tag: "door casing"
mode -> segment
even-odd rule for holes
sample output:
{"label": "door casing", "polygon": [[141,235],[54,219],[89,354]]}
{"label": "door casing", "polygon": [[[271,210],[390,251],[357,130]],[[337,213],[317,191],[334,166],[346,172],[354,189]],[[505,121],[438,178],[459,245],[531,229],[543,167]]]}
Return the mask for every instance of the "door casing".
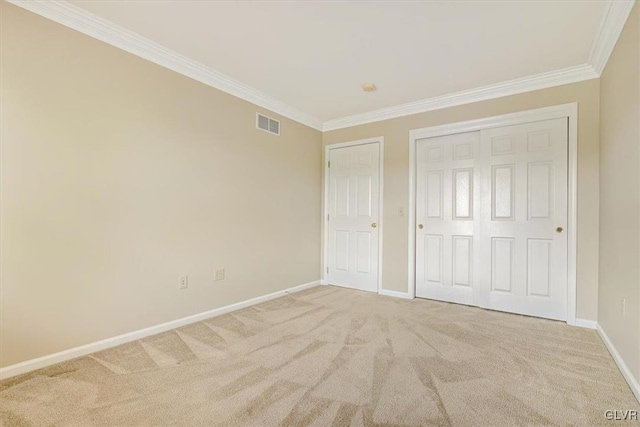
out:
{"label": "door casing", "polygon": [[333,144],[325,146],[324,157],[324,187],[323,210],[323,244],[323,265],[321,277],[322,277],[321,284],[327,284],[326,279],[328,267],[328,246],[329,238],[328,234],[329,230],[328,225],[329,203],[329,173],[330,169],[328,163],[330,151],[332,149],[350,147],[368,144],[378,144],[379,150],[379,216],[377,224],[378,226],[378,269],[377,292],[380,295],[382,288],[382,272],[383,250],[383,237],[384,225],[383,221],[384,213],[383,209],[384,157],[384,137],[380,136],[376,137]]}
{"label": "door casing", "polygon": [[412,130],[409,135],[409,204],[408,213],[409,217],[408,226],[408,286],[407,293],[409,298],[415,298],[416,250],[416,173],[417,166],[416,151],[416,141],[421,139],[482,130],[492,128],[560,118],[568,118],[568,225],[567,230],[568,236],[567,323],[576,326],[577,286],[576,256],[577,252],[577,159],[578,131],[578,103],[572,103],[560,105],[467,121]]}

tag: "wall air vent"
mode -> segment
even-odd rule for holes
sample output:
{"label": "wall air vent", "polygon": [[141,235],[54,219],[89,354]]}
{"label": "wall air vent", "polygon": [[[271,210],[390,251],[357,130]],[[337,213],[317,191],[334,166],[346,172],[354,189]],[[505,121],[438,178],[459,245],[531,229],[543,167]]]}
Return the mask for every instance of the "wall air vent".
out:
{"label": "wall air vent", "polygon": [[280,122],[276,120],[261,114],[257,112],[256,117],[256,128],[268,132],[275,135],[280,135]]}

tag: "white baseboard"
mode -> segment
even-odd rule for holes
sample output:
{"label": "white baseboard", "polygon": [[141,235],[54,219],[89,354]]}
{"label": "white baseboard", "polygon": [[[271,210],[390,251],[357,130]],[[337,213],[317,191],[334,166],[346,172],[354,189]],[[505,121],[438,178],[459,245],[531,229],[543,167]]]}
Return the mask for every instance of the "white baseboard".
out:
{"label": "white baseboard", "polygon": [[378,293],[380,295],[388,296],[393,297],[407,299],[413,299],[408,293],[389,290],[384,289],[380,289]]}
{"label": "white baseboard", "polygon": [[284,296],[288,294],[304,290],[320,284],[319,280],[289,288],[258,297],[182,318],[95,342],[8,366],[0,369],[0,380],[8,378],[72,359],[83,356],[115,346],[140,339],[186,325],[224,314]]}
{"label": "white baseboard", "polygon": [[[319,285],[324,281],[318,280],[240,302],[161,324],[106,339],[27,361],[5,367],[0,369],[0,380],[8,378],[96,352],[112,347],[190,324],[274,299]],[[601,338],[637,399],[640,403],[640,384],[631,372],[625,363],[605,332],[597,322],[578,318],[574,326],[596,329]],[[379,295],[408,299],[412,299],[408,293],[380,289]]]}
{"label": "white baseboard", "polygon": [[637,400],[640,402],[640,384],[636,378],[635,378],[626,364],[605,332],[598,323],[596,329],[602,340],[605,345],[616,363],[622,374],[625,379],[629,385]]}
{"label": "white baseboard", "polygon": [[583,328],[594,329],[594,331],[597,327],[597,323],[596,321],[584,319],[576,318],[573,326],[581,327]]}

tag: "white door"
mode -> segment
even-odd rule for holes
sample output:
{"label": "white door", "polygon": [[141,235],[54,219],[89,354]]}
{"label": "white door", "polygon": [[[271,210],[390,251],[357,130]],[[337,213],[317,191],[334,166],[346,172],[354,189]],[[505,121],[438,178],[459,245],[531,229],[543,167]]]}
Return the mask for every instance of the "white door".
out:
{"label": "white door", "polygon": [[483,160],[482,181],[482,199],[481,252],[485,254],[481,274],[483,288],[481,306],[493,309],[553,319],[566,320],[568,243],[566,229],[568,220],[567,195],[568,122],[566,118],[558,119],[481,131],[481,156]]}
{"label": "white door", "polygon": [[476,213],[479,205],[479,189],[475,183],[479,181],[479,171],[477,159],[480,152],[480,132],[473,132],[421,140],[417,141],[417,180],[416,219],[418,225],[416,243],[416,296],[465,304],[474,304],[474,283],[477,279],[478,263],[478,240],[475,234],[479,224],[479,219]]}
{"label": "white door", "polygon": [[560,320],[566,320],[567,284],[567,160],[568,150],[567,119],[563,118],[417,141],[416,232],[416,296],[473,305],[498,310]]}
{"label": "white door", "polygon": [[330,149],[329,154],[328,235],[328,246],[327,257],[328,269],[326,279],[327,283],[363,290],[377,292],[378,285],[379,193],[380,182],[379,169],[380,164],[379,143],[370,143],[350,147]]}

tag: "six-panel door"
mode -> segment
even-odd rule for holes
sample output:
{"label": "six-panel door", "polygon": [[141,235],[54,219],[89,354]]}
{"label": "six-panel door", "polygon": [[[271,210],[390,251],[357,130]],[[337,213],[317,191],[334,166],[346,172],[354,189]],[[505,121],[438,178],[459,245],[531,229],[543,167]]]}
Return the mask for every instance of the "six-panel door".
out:
{"label": "six-panel door", "polygon": [[563,118],[481,131],[482,183],[482,221],[480,229],[481,251],[485,256],[480,274],[482,278],[481,307],[566,321],[568,243],[566,230],[567,224],[567,191],[568,121]]}
{"label": "six-panel door", "polygon": [[472,132],[417,141],[417,146],[416,243],[416,296],[466,304],[474,304],[474,288],[477,277],[478,240],[474,234],[479,224],[477,212],[479,202],[477,158],[479,154],[479,132]]}
{"label": "six-panel door", "polygon": [[379,143],[372,143],[348,147],[329,150],[329,184],[328,207],[329,214],[328,225],[328,270],[326,278],[328,283],[362,290],[377,292],[378,282],[378,257],[379,179]]}

